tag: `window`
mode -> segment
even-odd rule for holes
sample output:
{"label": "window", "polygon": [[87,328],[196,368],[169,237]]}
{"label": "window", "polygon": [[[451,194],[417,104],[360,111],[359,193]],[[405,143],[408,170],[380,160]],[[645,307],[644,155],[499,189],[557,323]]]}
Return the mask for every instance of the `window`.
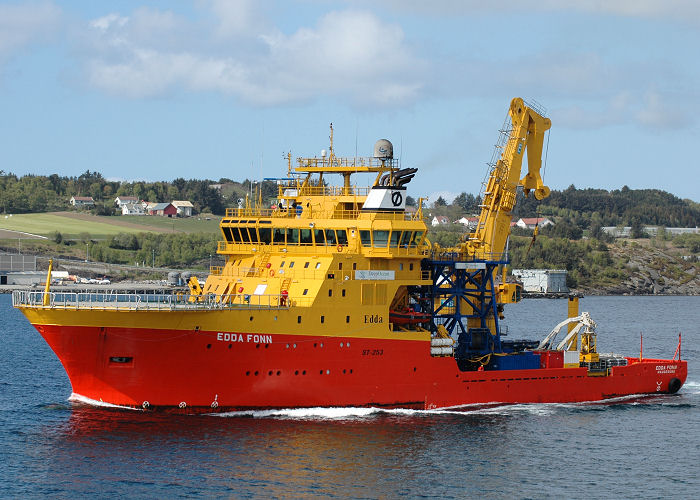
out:
{"label": "window", "polygon": [[345,297],[346,295],[346,290],[344,289],[343,288],[341,293],[342,297]]}
{"label": "window", "polygon": [[301,316],[298,316],[297,318],[297,322],[300,323],[301,323]]}
{"label": "window", "polygon": [[410,246],[413,247],[417,246],[419,244],[423,237],[424,233],[423,231],[416,231],[413,236]]}
{"label": "window", "polygon": [[228,227],[224,227],[222,228],[224,235],[224,236],[227,242],[231,243],[233,242],[233,238],[231,233],[231,229]]}
{"label": "window", "polygon": [[298,245],[299,243],[299,229],[297,229],[287,228],[286,237],[287,241],[287,245]]}
{"label": "window", "polygon": [[281,268],[283,268],[285,264],[285,263],[284,259],[282,262],[281,260],[280,267]]}
{"label": "window", "polygon": [[346,316],[346,323],[349,323],[350,321],[350,316]]}
{"label": "window", "polygon": [[409,266],[409,270],[412,271],[413,269],[413,263],[410,263]]}
{"label": "window", "polygon": [[336,238],[335,231],[331,229],[326,229],[325,232],[326,244],[330,246],[336,245]]}
{"label": "window", "polygon": [[258,229],[260,240],[260,242],[266,244],[270,244],[271,242],[271,228],[267,227],[265,228],[260,228]]}
{"label": "window", "polygon": [[323,325],[325,318],[322,314],[320,317],[320,321]]}
{"label": "window", "polygon": [[273,243],[278,244],[284,244],[285,242],[285,229],[281,228],[275,228],[273,232]]}
{"label": "window", "polygon": [[409,231],[404,231],[402,233],[400,241],[399,246],[407,248],[409,245],[413,232]]}
{"label": "window", "polygon": [[323,229],[314,229],[313,233],[314,233],[315,244],[319,246],[323,246],[326,244],[325,241],[325,234]]}
{"label": "window", "polygon": [[303,294],[303,295],[307,295],[308,291],[308,289],[304,289]]}
{"label": "window", "polygon": [[240,227],[239,230],[240,230],[241,238],[243,243],[249,243],[250,241],[250,236],[248,232],[248,229],[244,227]]}
{"label": "window", "polygon": [[370,231],[366,230],[360,230],[360,237],[362,246],[370,247],[371,245],[371,240]]}
{"label": "window", "polygon": [[304,267],[305,269],[309,267],[310,262],[306,261],[308,262],[305,262]]}
{"label": "window", "polygon": [[338,244],[343,245],[347,245],[348,243],[347,234],[346,230],[337,230],[337,240]]}
{"label": "window", "polygon": [[333,293],[332,289],[329,289],[328,292],[328,296],[331,297],[332,297],[332,291]]}
{"label": "window", "polygon": [[373,235],[374,245],[375,247],[386,248],[388,244],[389,235],[389,231],[385,230],[375,230]]}
{"label": "window", "polygon": [[400,231],[392,231],[391,236],[390,243],[390,247],[395,248],[399,246],[400,236],[401,238],[402,232]]}
{"label": "window", "polygon": [[301,229],[300,232],[300,244],[307,245],[311,245],[312,243],[312,234],[311,229]]}
{"label": "window", "polygon": [[291,261],[289,265],[289,268],[293,268],[295,263],[294,261]]}
{"label": "window", "polygon": [[319,262],[317,262],[315,268],[315,269],[319,269],[321,267],[321,263]]}
{"label": "window", "polygon": [[258,235],[257,231],[255,227],[252,227],[248,228],[251,240],[251,242],[255,243],[259,242]]}

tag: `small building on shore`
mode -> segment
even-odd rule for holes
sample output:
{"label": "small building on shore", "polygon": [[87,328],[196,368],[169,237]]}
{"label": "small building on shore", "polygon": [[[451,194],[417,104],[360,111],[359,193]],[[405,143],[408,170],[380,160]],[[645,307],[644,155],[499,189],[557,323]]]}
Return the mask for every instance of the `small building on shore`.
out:
{"label": "small building on shore", "polygon": [[122,215],[131,215],[136,216],[145,215],[145,210],[142,204],[138,203],[126,203],[121,205]]}
{"label": "small building on shore", "polygon": [[188,217],[192,216],[194,206],[190,201],[186,200],[175,200],[170,203],[175,207],[177,211],[177,215],[181,217]]}
{"label": "small building on shore", "polygon": [[95,204],[93,197],[72,196],[70,200],[70,204],[76,207],[93,207]]}
{"label": "small building on shore", "polygon": [[533,269],[513,269],[512,273],[518,280],[522,282],[524,291],[528,292],[551,293],[566,293],[569,291],[566,283],[567,270]]}
{"label": "small building on shore", "polygon": [[177,214],[177,209],[170,203],[158,203],[153,206],[148,208],[149,215],[154,215],[170,217],[175,217]]}

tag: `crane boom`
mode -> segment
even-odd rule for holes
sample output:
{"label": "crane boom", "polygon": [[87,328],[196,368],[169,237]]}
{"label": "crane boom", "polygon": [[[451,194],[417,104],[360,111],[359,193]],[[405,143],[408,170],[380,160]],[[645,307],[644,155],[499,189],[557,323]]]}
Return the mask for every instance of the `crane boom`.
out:
{"label": "crane boom", "polygon": [[[478,225],[468,239],[462,246],[463,251],[474,258],[489,259],[499,258],[504,251],[510,231],[511,213],[516,201],[517,188],[520,184],[527,196],[532,190],[536,199],[540,200],[549,196],[550,190],[543,183],[540,173],[545,132],[551,127],[551,121],[529,106],[520,98],[513,98],[510,104],[509,113],[512,126],[504,143],[500,158],[492,167],[483,197]],[[527,149],[528,172],[520,179],[524,154]]]}

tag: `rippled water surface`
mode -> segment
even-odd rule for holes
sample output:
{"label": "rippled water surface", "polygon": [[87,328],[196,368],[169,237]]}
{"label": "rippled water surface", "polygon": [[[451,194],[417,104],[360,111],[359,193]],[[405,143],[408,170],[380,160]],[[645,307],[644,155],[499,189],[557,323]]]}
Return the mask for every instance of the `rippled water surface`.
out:
{"label": "rippled water surface", "polygon": [[[219,416],[171,416],[134,411],[76,407],[67,402],[71,386],[57,358],[20,313],[11,308],[10,296],[0,294],[0,497],[177,497],[290,498],[317,497],[393,498],[397,497],[484,498],[698,498],[700,490],[700,349],[700,297],[594,297],[582,299],[580,309],[589,311],[598,325],[599,351],[638,355],[640,332],[644,335],[645,357],[672,357],[680,331],[683,335],[683,357],[689,361],[689,380],[678,394],[591,404],[552,404],[469,407],[459,411],[419,411],[352,408],[273,411]],[[566,300],[526,300],[508,308],[510,338],[541,338],[566,315]]]}

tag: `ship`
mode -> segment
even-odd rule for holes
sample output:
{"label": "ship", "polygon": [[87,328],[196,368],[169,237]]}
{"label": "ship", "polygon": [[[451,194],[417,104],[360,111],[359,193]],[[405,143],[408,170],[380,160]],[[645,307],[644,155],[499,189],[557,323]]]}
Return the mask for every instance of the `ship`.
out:
{"label": "ship", "polygon": [[[512,213],[519,191],[541,200],[550,194],[540,175],[544,137],[552,123],[537,106],[515,97],[511,103],[483,184],[479,219],[475,228],[454,247],[444,248],[430,241],[421,198],[414,210],[407,206],[407,186],[418,170],[401,166],[388,140],[378,140],[370,157],[342,158],[334,153],[332,125],[329,150],[319,156],[295,159],[286,154],[287,176],[274,179],[279,189],[273,204],[262,199],[261,190],[228,209],[220,222],[221,238],[217,250],[226,264],[212,267],[203,283],[193,276],[187,289],[160,294],[72,292],[50,289],[51,265],[44,290],[15,290],[12,304],[24,314],[60,360],[71,382],[71,401],[155,411],[201,413],[308,407],[455,408],[484,404],[589,402],[639,395],[676,393],[687,380],[687,362],[681,359],[680,340],[672,359],[655,359],[598,352],[595,322],[586,311],[579,314],[578,297],[569,296],[566,317],[539,340],[510,340],[502,325],[507,305],[521,300],[521,284],[509,280],[507,249]],[[369,179],[366,186],[355,183],[358,177]]]}

